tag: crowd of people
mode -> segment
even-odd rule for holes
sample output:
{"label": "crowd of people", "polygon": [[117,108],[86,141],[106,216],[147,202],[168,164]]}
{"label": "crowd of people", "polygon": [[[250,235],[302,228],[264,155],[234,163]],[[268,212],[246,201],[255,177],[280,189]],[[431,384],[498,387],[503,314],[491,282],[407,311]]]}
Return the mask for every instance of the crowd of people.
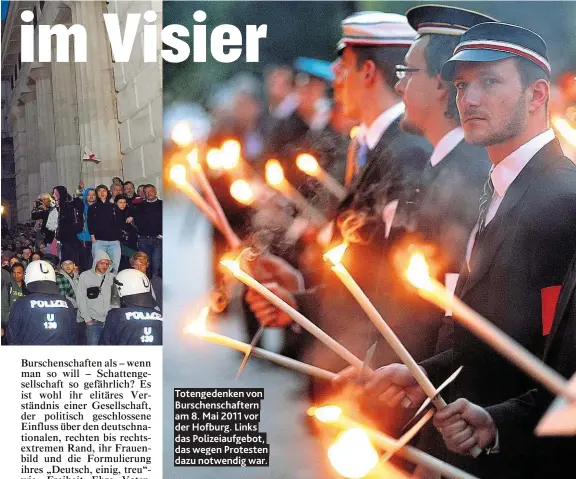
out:
{"label": "crowd of people", "polygon": [[[260,326],[285,328],[287,339],[283,353],[339,374],[337,382],[310,379],[310,398],[317,404],[335,397],[336,390],[360,383],[359,405],[371,424],[396,437],[426,395],[374,326],[351,294],[320,258],[330,245],[349,244],[342,262],[434,384],[438,386],[462,364],[465,368],[443,395],[449,405],[417,436],[418,447],[480,477],[501,478],[563,477],[570,466],[574,440],[535,438],[533,431],[552,399],[548,392],[452,318],[410,290],[397,266],[398,254],[415,245],[425,252],[435,278],[472,308],[568,379],[576,372],[573,305],[576,243],[576,170],[565,138],[551,127],[551,84],[553,76],[544,39],[521,26],[505,24],[480,12],[439,5],[414,7],[404,16],[379,12],[361,12],[342,21],[343,35],[333,64],[300,58],[293,67],[272,67],[265,73],[266,109],[252,80],[232,80],[215,98],[212,111],[215,127],[208,144],[218,146],[228,137],[240,141],[244,160],[253,167],[243,177],[265,178],[265,161],[274,157],[283,165],[286,179],[328,220],[321,226],[279,194],[247,206],[236,200],[229,188],[234,177],[206,168],[233,228],[252,248],[254,259],[245,265],[256,278],[361,359],[376,340],[378,345],[370,366],[381,367],[372,375],[362,375],[320,342],[307,336],[289,317],[250,288],[243,299],[250,338]],[[313,153],[322,168],[348,189],[342,201],[296,167],[296,157],[302,153]],[[216,258],[220,258],[225,241],[216,233]],[[471,457],[475,447],[484,451],[480,458]],[[410,404],[408,415],[400,404]],[[213,310],[223,309],[215,300]]]}
{"label": "crowd of people", "polygon": [[[116,277],[124,271],[135,270],[142,274],[152,300],[143,303],[153,302],[155,311],[160,312],[162,303],[162,201],[157,196],[156,186],[149,184],[140,185],[136,190],[134,183],[115,178],[110,186],[100,185],[95,188],[85,188],[82,183],[73,197],[64,186],[55,186],[51,192],[40,195],[33,206],[30,222],[18,224],[13,229],[2,231],[2,344],[62,344],[95,345],[101,343],[109,316],[115,308],[123,308]],[[64,299],[74,318],[74,327],[60,327],[61,336],[53,334],[45,337],[36,333],[45,329],[41,314],[53,314],[40,311],[37,320],[25,321],[21,316],[25,303],[31,304],[33,291],[27,279],[29,267],[36,268],[39,263],[43,269],[51,269],[47,291]],[[156,334],[156,341],[146,340],[146,344],[156,344],[161,335]],[[62,311],[57,309],[55,315],[57,320]],[[9,330],[19,333],[7,334]]]}

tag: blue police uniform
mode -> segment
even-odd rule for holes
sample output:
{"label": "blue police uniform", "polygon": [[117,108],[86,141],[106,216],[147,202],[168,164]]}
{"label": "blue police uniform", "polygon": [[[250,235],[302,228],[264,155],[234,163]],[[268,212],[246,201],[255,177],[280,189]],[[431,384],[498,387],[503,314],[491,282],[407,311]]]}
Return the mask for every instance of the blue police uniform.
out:
{"label": "blue police uniform", "polygon": [[108,313],[100,340],[99,345],[162,345],[162,315],[156,310],[151,307],[134,306],[113,309]]}

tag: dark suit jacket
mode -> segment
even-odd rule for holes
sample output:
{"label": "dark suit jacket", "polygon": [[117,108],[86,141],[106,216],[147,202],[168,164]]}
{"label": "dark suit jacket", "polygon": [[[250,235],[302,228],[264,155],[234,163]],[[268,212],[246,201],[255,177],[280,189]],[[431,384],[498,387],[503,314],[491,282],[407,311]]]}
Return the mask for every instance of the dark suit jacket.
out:
{"label": "dark suit jacket", "polygon": [[[542,355],[545,341],[543,318],[543,289],[561,284],[576,246],[576,166],[564,156],[557,140],[553,140],[539,151],[529,162],[510,186],[494,218],[476,241],[470,274],[466,265],[462,268],[456,291],[457,296],[534,354]],[[536,386],[529,378],[456,321],[452,348],[422,363],[433,383],[438,384],[459,366],[464,365],[464,369],[445,398],[450,401],[463,397],[481,406],[487,407],[520,395]],[[478,462],[461,456],[452,456],[452,462],[482,477],[511,477],[509,471],[502,470],[497,463],[502,458],[495,455]]]}
{"label": "dark suit jacket", "polygon": [[[361,230],[362,244],[351,244],[342,261],[353,277],[380,310],[385,304],[389,268],[385,253],[404,229],[402,221],[396,222],[410,206],[406,199],[413,196],[419,184],[419,179],[432,150],[425,139],[402,132],[397,119],[384,133],[374,149],[368,151],[366,164],[352,184],[349,193],[339,207],[337,220],[345,214],[363,212],[368,216],[367,224]],[[307,301],[301,296],[300,305],[303,311],[323,329],[342,343],[358,356],[363,357],[373,341],[381,337],[356,301],[328,266],[324,264],[323,286],[317,294],[307,296]],[[312,363],[336,372],[348,365],[318,341],[313,341],[307,359]],[[380,206],[395,199],[402,200],[390,236],[386,240]],[[377,350],[372,364],[378,367],[391,359],[382,341]],[[333,245],[343,242],[339,229],[335,228]]]}
{"label": "dark suit jacket", "polygon": [[[555,437],[537,438],[534,434],[534,429],[550,405],[554,397],[539,384],[538,387],[521,396],[487,408],[496,423],[499,433],[501,461],[522,464],[517,477],[567,477],[568,471],[573,470],[573,456],[576,449],[576,437]],[[576,303],[574,299],[576,291],[576,255],[562,286],[562,290],[556,309],[553,327],[548,339],[543,360],[569,380],[576,372]],[[522,455],[519,451],[526,451]]]}

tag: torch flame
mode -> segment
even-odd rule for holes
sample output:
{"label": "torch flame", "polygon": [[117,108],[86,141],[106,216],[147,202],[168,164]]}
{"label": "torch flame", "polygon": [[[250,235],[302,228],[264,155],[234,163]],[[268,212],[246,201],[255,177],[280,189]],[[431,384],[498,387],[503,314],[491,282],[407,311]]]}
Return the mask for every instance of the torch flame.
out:
{"label": "torch flame", "polygon": [[225,141],[221,146],[220,150],[222,154],[222,168],[229,170],[234,169],[238,164],[240,160],[241,152],[241,147],[239,142],[235,140],[231,139]]}
{"label": "torch flame", "polygon": [[419,253],[414,253],[410,259],[409,265],[406,272],[406,276],[409,282],[419,289],[430,290],[432,286],[432,282],[429,273],[429,267],[423,254]]}
{"label": "torch flame", "polygon": [[319,169],[319,165],[315,157],[309,154],[305,153],[297,156],[296,163],[300,170],[309,175],[314,176],[318,173]]}
{"label": "torch flame", "polygon": [[242,179],[238,179],[231,184],[230,189],[230,193],[234,199],[235,199],[240,203],[246,205],[251,205],[254,201],[254,194],[251,186],[246,180]]}
{"label": "torch flame", "polygon": [[184,121],[179,121],[181,122],[177,122],[173,128],[171,135],[172,140],[180,147],[186,146],[192,143],[193,139],[192,132],[188,123]]}
{"label": "torch flame", "polygon": [[273,186],[277,186],[281,184],[284,180],[284,173],[281,165],[279,161],[274,159],[272,159],[267,161],[265,168],[266,181]]}
{"label": "torch flame", "polygon": [[206,162],[209,168],[213,170],[218,170],[223,168],[223,163],[222,152],[216,148],[212,148],[207,152],[206,157]]}
{"label": "torch flame", "polygon": [[574,129],[566,119],[556,116],[552,118],[552,123],[554,127],[561,135],[571,146],[576,147],[576,129]]}
{"label": "torch flame", "polygon": [[186,176],[186,168],[182,165],[173,165],[170,171],[170,178],[178,185],[182,185],[186,184],[187,181]]}
{"label": "torch flame", "polygon": [[185,332],[197,335],[204,335],[207,331],[206,325],[209,313],[210,308],[207,306],[202,309],[197,318],[197,319],[185,328]]}
{"label": "torch flame", "polygon": [[355,126],[351,128],[349,135],[351,139],[355,138],[358,133],[360,129],[360,127],[359,126]]}
{"label": "torch flame", "polygon": [[199,149],[195,148],[187,155],[187,159],[192,170],[195,171],[199,171],[200,167],[199,158],[198,159],[199,154],[198,150]]}
{"label": "torch flame", "polygon": [[240,265],[238,261],[236,260],[231,260],[225,259],[220,261],[220,264],[228,269],[234,274],[240,273],[241,271]]}
{"label": "torch flame", "polygon": [[330,423],[336,421],[342,414],[342,410],[339,406],[333,405],[327,405],[329,406],[317,407],[311,407],[308,411],[308,415],[313,416],[320,421],[324,423]]}
{"label": "torch flame", "polygon": [[361,428],[353,428],[339,434],[335,442],[328,448],[328,457],[333,468],[341,475],[346,478],[357,479],[364,477],[373,469],[377,466],[379,459],[378,453],[372,444],[366,432]]}
{"label": "torch flame", "polygon": [[323,259],[331,262],[333,266],[340,264],[343,256],[348,246],[349,245],[345,243],[343,243],[335,247],[330,250],[323,255]]}

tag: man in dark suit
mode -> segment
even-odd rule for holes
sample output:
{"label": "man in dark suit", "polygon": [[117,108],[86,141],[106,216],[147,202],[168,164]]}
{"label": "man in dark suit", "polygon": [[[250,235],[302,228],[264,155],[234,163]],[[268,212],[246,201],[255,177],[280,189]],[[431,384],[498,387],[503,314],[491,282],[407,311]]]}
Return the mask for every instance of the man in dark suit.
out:
{"label": "man in dark suit", "polygon": [[[442,68],[442,78],[453,81],[457,91],[457,103],[467,142],[486,146],[493,167],[481,202],[479,219],[469,238],[466,258],[456,289],[456,295],[533,353],[541,355],[552,324],[552,314],[560,286],[576,246],[576,166],[565,157],[553,132],[548,127],[547,105],[550,91],[550,70],[544,41],[535,33],[517,26],[490,22],[475,26],[464,34],[451,59]],[[456,322],[452,348],[420,363],[434,384],[438,384],[460,365],[466,366],[445,397],[449,401],[462,397],[481,407],[496,405],[521,395],[535,386],[531,380]],[[419,405],[425,396],[404,365],[392,365],[380,369],[366,386],[366,391],[390,406],[397,405],[406,394],[414,405]],[[487,454],[479,459],[450,455],[451,462],[480,476],[493,478],[534,477],[524,454]],[[439,412],[436,421],[450,450],[462,453],[477,445],[492,453],[504,448],[497,435],[480,435],[462,417],[463,411],[447,417]],[[516,445],[507,443],[506,448],[515,449]],[[351,371],[341,377],[355,374]],[[497,428],[498,415],[494,419]]]}
{"label": "man in dark suit", "polygon": [[[425,138],[401,131],[400,122],[404,107],[394,89],[396,81],[396,65],[402,61],[415,35],[404,16],[377,12],[362,12],[349,17],[342,22],[343,36],[339,46],[340,59],[336,71],[335,82],[345,115],[359,120],[361,125],[355,140],[358,146],[351,167],[355,174],[348,193],[340,205],[336,214],[332,245],[347,240],[350,244],[343,261],[354,278],[379,309],[385,311],[395,299],[391,295],[391,250],[405,235],[422,172],[429,159],[431,148]],[[320,327],[359,357],[364,357],[371,344],[382,337],[348,290],[327,266],[321,265],[323,276],[321,287],[294,295],[278,287],[270,288],[300,310]],[[427,324],[421,322],[415,335],[414,330],[390,317],[391,328],[396,328],[409,349],[423,359],[429,355],[421,352],[432,345]],[[291,321],[255,293],[249,290],[246,298],[257,317],[268,325],[285,326]],[[315,339],[306,352],[306,361],[336,372],[346,365],[343,360]],[[334,392],[329,382],[313,379],[310,391],[314,401],[321,401]],[[387,364],[394,360],[394,354],[384,341],[379,342],[372,364]],[[397,432],[399,425],[395,418],[379,417],[380,427],[389,432]]]}

